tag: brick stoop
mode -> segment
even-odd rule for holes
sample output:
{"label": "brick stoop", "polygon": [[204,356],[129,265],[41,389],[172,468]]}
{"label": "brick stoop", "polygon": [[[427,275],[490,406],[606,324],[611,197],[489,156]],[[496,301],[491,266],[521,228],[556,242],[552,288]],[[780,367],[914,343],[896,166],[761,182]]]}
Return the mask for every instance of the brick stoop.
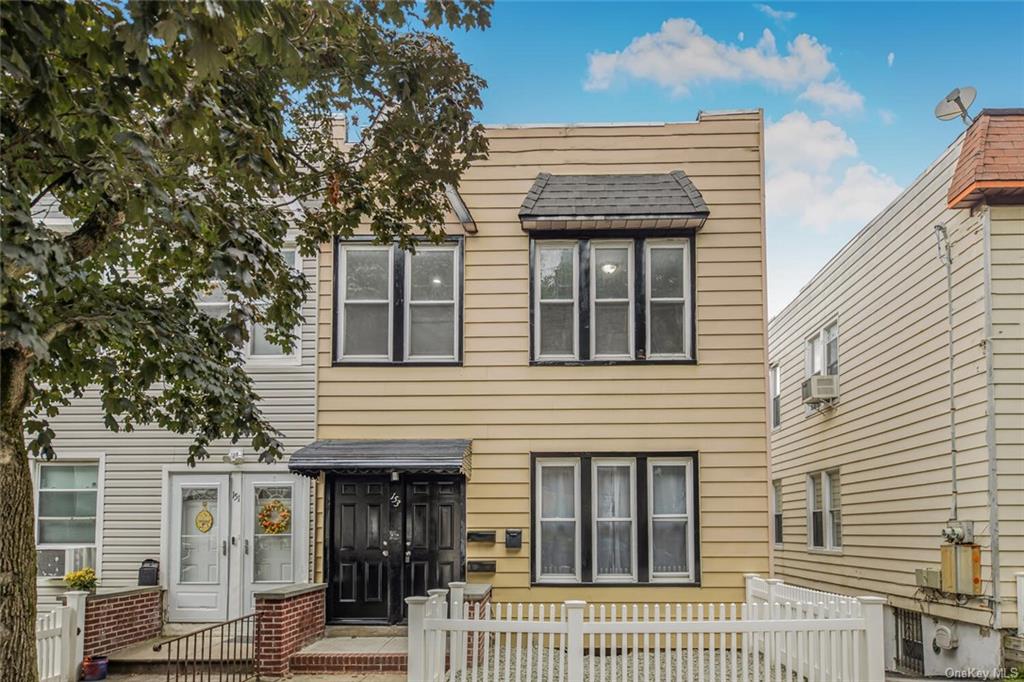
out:
{"label": "brick stoop", "polygon": [[407,653],[344,653],[298,652],[289,658],[289,667],[292,674],[309,673],[358,673],[381,672],[405,672],[407,668]]}

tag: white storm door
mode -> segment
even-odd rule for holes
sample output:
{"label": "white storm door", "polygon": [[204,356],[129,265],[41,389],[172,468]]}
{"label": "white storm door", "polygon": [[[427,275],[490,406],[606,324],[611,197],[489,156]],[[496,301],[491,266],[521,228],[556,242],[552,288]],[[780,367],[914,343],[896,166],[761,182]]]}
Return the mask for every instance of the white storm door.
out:
{"label": "white storm door", "polygon": [[243,561],[242,614],[254,612],[254,593],[305,581],[305,562],[302,555],[306,550],[306,511],[308,482],[290,473],[243,474],[242,497],[243,512],[242,549]]}
{"label": "white storm door", "polygon": [[170,490],[170,562],[168,620],[178,622],[209,622],[226,620],[228,611],[228,592],[230,523],[229,475],[172,475]]}

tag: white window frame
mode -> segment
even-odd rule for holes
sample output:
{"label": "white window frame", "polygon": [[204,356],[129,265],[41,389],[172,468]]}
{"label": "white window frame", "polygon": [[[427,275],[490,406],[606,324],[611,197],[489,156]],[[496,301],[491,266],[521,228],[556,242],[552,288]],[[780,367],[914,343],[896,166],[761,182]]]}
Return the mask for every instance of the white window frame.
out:
{"label": "white window frame", "polygon": [[[646,333],[645,346],[648,360],[691,360],[694,355],[691,345],[693,336],[693,309],[691,281],[693,277],[691,257],[691,240],[687,238],[660,239],[646,240],[644,245],[645,295],[645,305]],[[684,285],[683,298],[658,298],[656,302],[682,302],[684,306],[684,323],[683,328],[684,354],[669,353],[651,353],[651,337],[653,327],[651,313],[653,301],[651,296],[652,278],[652,251],[661,248],[679,249],[681,246],[683,251]]]}
{"label": "white window frame", "polygon": [[[535,292],[534,301],[534,357],[538,360],[553,360],[557,361],[574,360],[579,359],[579,286],[580,270],[578,241],[574,240],[569,241],[565,240],[549,241],[545,240],[535,242],[535,262],[533,278]],[[573,337],[573,354],[542,354],[541,349],[542,328],[541,307],[542,302],[541,277],[541,255],[544,250],[562,250],[567,248],[571,250],[573,259],[573,280],[572,289],[573,319],[572,331]],[[549,302],[556,303],[567,303],[570,299],[545,299]]]}
{"label": "white window frame", "polygon": [[[590,249],[589,297],[590,301],[589,316],[591,359],[598,360],[634,360],[635,348],[635,297],[634,285],[635,275],[633,271],[635,266],[634,245],[633,240],[591,240]],[[604,303],[628,303],[627,335],[628,343],[628,351],[624,354],[598,354],[596,350],[597,328],[596,319],[597,297],[596,287],[597,277],[594,269],[596,262],[596,252],[603,248],[623,248],[627,249],[628,285],[627,299],[600,299]]]}
{"label": "white window frame", "polygon": [[[294,331],[295,337],[293,351],[289,354],[258,354],[253,352],[254,330],[250,328],[250,336],[246,349],[247,362],[252,365],[296,365],[301,364],[302,356],[302,337],[303,323],[299,322]],[[286,243],[280,251],[293,251],[295,255],[294,269],[304,276],[304,261],[294,243]],[[300,306],[300,312],[302,306],[304,302]]]}
{"label": "white window frame", "polygon": [[838,514],[840,528],[842,527],[841,492],[839,506],[835,506],[831,484],[834,477],[836,487],[841,489],[841,479],[839,469],[832,469],[824,472],[823,481],[827,483],[824,489],[828,500],[824,518],[827,522],[827,537],[829,544],[829,548],[837,551],[842,549],[842,533],[840,530],[840,538],[837,542],[833,529],[832,520],[832,514]]}
{"label": "white window frame", "polygon": [[[668,582],[690,582],[694,581],[695,559],[695,534],[693,508],[694,500],[693,458],[662,457],[648,457],[647,465],[648,553],[649,583]],[[655,519],[678,520],[686,520],[687,536],[687,558],[688,572],[658,573],[654,572],[654,523]],[[654,514],[654,495],[653,468],[660,465],[676,466],[682,465],[685,469],[686,514]]]}
{"label": "white window frame", "polygon": [[[638,574],[637,511],[636,458],[615,458],[593,457],[591,461],[591,497],[592,583],[610,582],[615,583],[636,582]],[[629,574],[608,574],[603,576],[598,574],[598,534],[597,527],[599,521],[626,521],[631,521],[631,569]],[[598,517],[598,467],[620,468],[624,466],[629,468],[630,505],[630,517]]]}
{"label": "white window frame", "polygon": [[[837,544],[833,536],[830,516],[832,509],[831,492],[826,480],[827,475],[834,473],[839,477],[840,469],[828,469],[815,472],[807,475],[806,484],[807,506],[806,512],[807,532],[807,546],[810,551],[819,552],[838,552],[842,550],[841,543]],[[822,545],[813,545],[813,515],[815,511],[820,511],[822,520]],[[821,486],[822,498],[822,506],[820,510],[814,508],[814,484]]]}
{"label": "white window frame", "polygon": [[[536,582],[555,584],[577,584],[581,582],[582,559],[581,536],[581,483],[579,458],[545,458],[536,460],[536,477],[537,485],[535,498],[536,530],[536,547],[535,566]],[[574,575],[560,574],[543,574],[542,537],[544,521],[574,521],[575,535],[574,545],[575,549],[575,571]],[[574,518],[565,517],[545,518],[542,515],[543,468],[548,467],[562,468],[572,465],[574,478]]]}
{"label": "white window frame", "polygon": [[[776,533],[776,516],[784,521],[782,505],[782,479],[774,479],[771,483],[772,521],[771,531],[773,543],[777,549],[783,547],[783,532]],[[780,527],[780,531],[785,529]],[[778,526],[782,526],[781,522]]]}
{"label": "white window frame", "polygon": [[[838,376],[839,360],[838,343],[839,335],[838,322],[834,319],[822,326],[805,340],[805,379],[817,375],[826,375],[829,363],[827,355],[828,339],[827,331],[834,327],[836,331],[836,363]],[[815,368],[815,358],[821,363],[819,367]]]}
{"label": "white window frame", "polygon": [[[770,426],[773,430],[779,428],[782,420],[781,407],[781,373],[779,363],[773,363],[769,365],[769,416]],[[775,401],[779,400],[779,412],[777,418],[775,411]]]}
{"label": "white window frame", "polygon": [[[337,338],[337,344],[335,361],[343,363],[374,362],[391,362],[393,353],[394,303],[394,249],[390,245],[340,243],[338,253],[338,277],[335,287],[337,306],[337,318],[335,323]],[[345,338],[345,306],[348,304],[346,286],[347,288],[346,255],[349,250],[356,251],[386,251],[388,255],[387,289],[388,299],[358,300],[351,303],[355,305],[387,303],[388,316],[387,325],[387,354],[365,355],[346,355],[344,350]]]}
{"label": "white window frame", "polygon": [[[66,455],[50,461],[35,459],[32,467],[34,498],[34,531],[36,550],[71,550],[92,547],[95,551],[95,564],[93,568],[98,579],[102,578],[103,549],[103,517],[105,482],[105,452],[91,454],[78,454]],[[97,469],[96,508],[94,542],[90,544],[74,543],[39,543],[39,501],[42,470],[45,466],[95,464]],[[42,576],[37,573],[36,580],[38,584],[48,585],[57,582],[63,584],[63,576]],[[67,555],[65,555],[65,569],[74,570],[67,561]]]}
{"label": "white window frame", "polygon": [[[411,362],[446,362],[457,361],[459,354],[459,303],[461,294],[460,285],[460,264],[459,257],[460,249],[458,244],[446,244],[442,245],[417,245],[416,253],[435,251],[449,251],[453,253],[453,269],[452,273],[453,289],[453,298],[449,301],[423,301],[413,302],[412,297],[412,263],[415,254],[406,254],[404,261],[404,348],[405,360]],[[443,304],[451,305],[453,312],[453,355],[413,355],[411,351],[411,341],[412,323],[411,308],[416,305],[432,305],[439,306]]]}

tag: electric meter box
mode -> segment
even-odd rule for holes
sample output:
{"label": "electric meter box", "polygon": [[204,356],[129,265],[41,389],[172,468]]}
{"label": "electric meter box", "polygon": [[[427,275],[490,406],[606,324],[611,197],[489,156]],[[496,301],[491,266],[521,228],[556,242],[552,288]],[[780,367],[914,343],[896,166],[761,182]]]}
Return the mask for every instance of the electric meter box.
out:
{"label": "electric meter box", "polygon": [[941,548],[941,569],[942,591],[950,594],[969,595],[980,595],[982,591],[981,568],[981,549],[979,544],[943,544]]}

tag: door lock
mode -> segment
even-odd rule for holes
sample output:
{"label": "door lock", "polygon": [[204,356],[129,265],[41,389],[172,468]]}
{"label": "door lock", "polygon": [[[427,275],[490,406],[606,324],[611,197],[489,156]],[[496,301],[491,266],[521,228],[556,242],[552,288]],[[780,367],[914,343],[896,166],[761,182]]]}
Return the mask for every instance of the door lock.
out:
{"label": "door lock", "polygon": [[411,563],[411,550],[407,550],[405,553],[405,563]]}
{"label": "door lock", "polygon": [[228,554],[228,545],[227,540],[223,540],[225,541],[222,541],[222,554],[225,556],[229,555]]}
{"label": "door lock", "polygon": [[382,551],[382,556],[384,557],[388,557],[389,555],[389,550],[385,549],[383,550]]}
{"label": "door lock", "polygon": [[244,554],[247,555],[249,554],[249,539],[247,538],[243,540],[243,544]]}

